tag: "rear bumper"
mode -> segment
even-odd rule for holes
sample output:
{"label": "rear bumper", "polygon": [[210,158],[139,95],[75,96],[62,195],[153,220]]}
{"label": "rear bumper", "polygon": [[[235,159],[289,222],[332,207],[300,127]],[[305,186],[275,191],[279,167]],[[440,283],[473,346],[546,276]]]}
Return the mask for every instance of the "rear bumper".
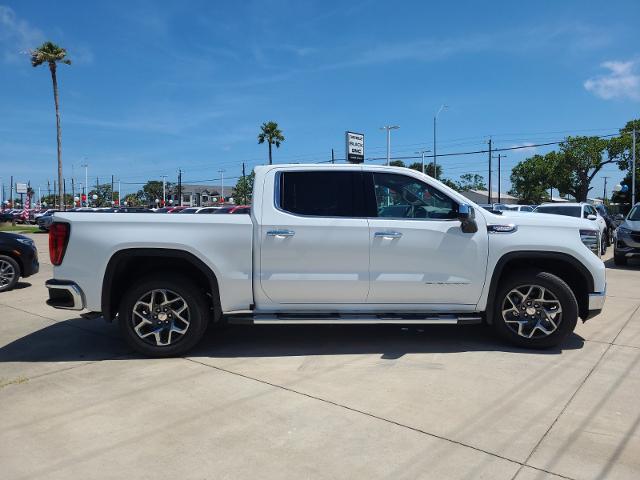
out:
{"label": "rear bumper", "polygon": [[588,314],[585,320],[593,317],[599,314],[602,310],[605,302],[606,296],[606,284],[603,292],[597,292],[588,294]]}
{"label": "rear bumper", "polygon": [[48,288],[49,298],[46,302],[49,306],[59,309],[76,310],[81,310],[85,308],[86,304],[84,294],[78,285],[71,281],[52,279],[45,282],[45,286]]}

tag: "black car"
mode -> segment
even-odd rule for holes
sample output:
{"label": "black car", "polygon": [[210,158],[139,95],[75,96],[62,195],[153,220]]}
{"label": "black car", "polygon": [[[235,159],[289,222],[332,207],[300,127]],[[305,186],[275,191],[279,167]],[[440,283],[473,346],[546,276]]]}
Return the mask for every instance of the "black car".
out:
{"label": "black car", "polygon": [[15,287],[20,277],[27,277],[39,272],[39,266],[37,250],[32,239],[22,235],[5,232],[0,232],[0,292],[8,291]]}

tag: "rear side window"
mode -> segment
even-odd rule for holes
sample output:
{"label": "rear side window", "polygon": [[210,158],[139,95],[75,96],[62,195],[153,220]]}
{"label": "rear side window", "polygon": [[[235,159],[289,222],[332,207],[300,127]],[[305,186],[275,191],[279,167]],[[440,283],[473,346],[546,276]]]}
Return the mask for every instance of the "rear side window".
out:
{"label": "rear side window", "polygon": [[582,208],[579,206],[541,206],[536,208],[535,212],[540,213],[554,214],[567,216],[580,218]]}
{"label": "rear side window", "polygon": [[360,172],[342,171],[304,171],[302,172],[280,172],[280,178],[279,207],[285,211],[299,215],[329,217],[363,217],[363,180]]}

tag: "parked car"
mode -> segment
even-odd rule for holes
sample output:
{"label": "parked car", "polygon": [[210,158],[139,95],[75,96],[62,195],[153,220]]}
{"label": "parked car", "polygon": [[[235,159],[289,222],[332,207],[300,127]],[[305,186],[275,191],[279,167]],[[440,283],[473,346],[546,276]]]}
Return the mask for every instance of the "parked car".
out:
{"label": "parked car", "polygon": [[406,168],[370,165],[266,165],[256,168],[251,215],[103,215],[98,223],[88,214],[56,214],[49,236],[53,279],[47,280],[50,307],[98,312],[109,321],[117,319],[122,335],[137,352],[158,357],[183,355],[200,340],[210,322],[238,322],[260,324],[463,324],[487,322],[502,338],[525,348],[544,348],[559,345],[574,330],[578,318],[588,319],[601,312],[606,294],[605,266],[597,254],[599,235],[596,225],[586,219],[514,212],[508,218],[482,210],[460,194],[427,175]]}
{"label": "parked car", "polygon": [[176,206],[171,208],[165,213],[170,213],[168,214],[174,213],[178,213],[183,210],[189,207],[185,206]]}
{"label": "parked car", "polygon": [[234,205],[230,206],[222,207],[215,211],[214,214],[250,214],[251,206],[241,205]]}
{"label": "parked car", "polygon": [[187,207],[189,208],[184,208],[177,212],[174,213],[187,214],[193,214],[197,212],[201,207]]}
{"label": "parked car", "polygon": [[28,277],[38,272],[39,266],[37,250],[32,239],[22,235],[6,232],[0,232],[0,292],[8,291],[14,288],[20,277]]}
{"label": "parked car", "polygon": [[221,209],[221,207],[201,207],[203,208],[200,208],[194,213],[199,214],[212,214]]}
{"label": "parked car", "polygon": [[636,257],[640,257],[640,203],[637,203],[631,210],[623,223],[618,226],[614,232],[614,263],[617,265],[626,265],[628,258]]}
{"label": "parked car", "polygon": [[610,240],[607,231],[607,224],[605,220],[597,211],[594,206],[588,203],[582,202],[580,203],[546,203],[539,206],[533,211],[536,213],[542,213],[560,215],[578,218],[583,218],[592,221],[597,227],[600,237],[601,251],[603,255],[610,244]]}
{"label": "parked car", "polygon": [[161,207],[157,208],[151,210],[155,213],[166,213],[174,207]]}
{"label": "parked car", "polygon": [[594,207],[600,216],[605,220],[607,229],[606,228],[607,239],[608,245],[611,245],[613,241],[613,233],[617,225],[613,217],[609,212],[607,208],[604,204],[595,204]]}
{"label": "parked car", "polygon": [[36,219],[36,223],[39,229],[43,231],[48,231],[51,224],[53,220],[53,214],[59,211],[51,209],[46,212],[42,215]]}
{"label": "parked car", "polygon": [[0,223],[5,222],[12,222],[13,220],[13,214],[12,210],[7,209],[0,212]]}

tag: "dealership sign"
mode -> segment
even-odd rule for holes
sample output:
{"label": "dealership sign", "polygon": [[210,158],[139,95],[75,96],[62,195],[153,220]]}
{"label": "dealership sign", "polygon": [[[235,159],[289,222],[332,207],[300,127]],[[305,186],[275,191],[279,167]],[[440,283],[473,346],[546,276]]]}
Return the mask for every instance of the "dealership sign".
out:
{"label": "dealership sign", "polygon": [[348,162],[353,163],[364,163],[364,134],[351,132],[346,132],[346,158]]}
{"label": "dealership sign", "polygon": [[25,194],[27,193],[28,185],[25,183],[16,183],[15,185],[16,193],[19,194]]}

